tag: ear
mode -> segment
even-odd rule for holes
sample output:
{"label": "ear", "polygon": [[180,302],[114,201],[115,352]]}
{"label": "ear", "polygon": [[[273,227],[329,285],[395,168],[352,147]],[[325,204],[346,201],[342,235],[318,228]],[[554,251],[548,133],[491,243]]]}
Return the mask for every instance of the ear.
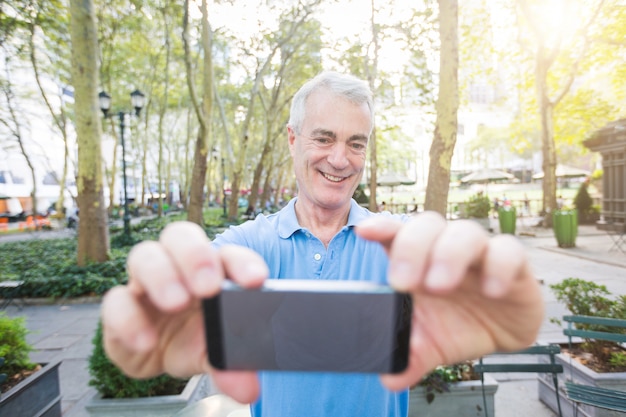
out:
{"label": "ear", "polygon": [[295,146],[296,134],[292,126],[288,125],[287,124],[288,139],[288,143],[291,155],[293,158],[295,150]]}

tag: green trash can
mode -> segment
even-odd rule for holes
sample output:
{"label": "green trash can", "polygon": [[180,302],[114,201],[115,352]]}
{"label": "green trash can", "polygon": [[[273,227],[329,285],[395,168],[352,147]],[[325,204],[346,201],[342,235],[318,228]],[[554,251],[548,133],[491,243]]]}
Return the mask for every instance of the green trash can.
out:
{"label": "green trash can", "polygon": [[576,208],[569,210],[556,210],[553,214],[553,228],[558,245],[560,247],[564,248],[575,247],[578,225],[578,217]]}
{"label": "green trash can", "polygon": [[503,207],[498,210],[498,214],[500,230],[501,233],[512,234],[514,235],[516,230],[516,211],[514,207]]}

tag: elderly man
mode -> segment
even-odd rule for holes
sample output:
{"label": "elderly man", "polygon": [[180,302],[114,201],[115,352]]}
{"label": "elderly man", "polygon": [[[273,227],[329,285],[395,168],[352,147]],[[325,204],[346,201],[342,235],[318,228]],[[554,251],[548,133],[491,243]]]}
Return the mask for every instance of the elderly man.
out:
{"label": "elderly man", "polygon": [[[374,123],[372,95],[366,83],[353,77],[326,71],[305,84],[294,97],[287,132],[299,194],[281,211],[229,229],[210,243],[200,227],[183,222],[167,226],[158,242],[141,242],[128,257],[129,285],[112,289],[105,298],[102,309],[106,350],[113,361],[132,377],[151,377],[165,372],[179,377],[210,372],[221,390],[240,402],[252,402],[253,416],[406,416],[408,412],[408,387],[436,366],[479,357],[492,351],[522,349],[534,341],[543,316],[543,304],[537,282],[532,275],[523,248],[513,236],[501,235],[491,238],[474,222],[460,221],[449,223],[436,213],[425,213],[409,218],[372,213],[357,205],[351,198],[363,174],[368,142]],[[215,295],[226,277],[245,287],[259,287],[265,279],[369,280],[390,285],[414,297],[409,366],[403,373],[391,375],[285,372],[228,372],[211,369],[207,360],[200,299]]]}

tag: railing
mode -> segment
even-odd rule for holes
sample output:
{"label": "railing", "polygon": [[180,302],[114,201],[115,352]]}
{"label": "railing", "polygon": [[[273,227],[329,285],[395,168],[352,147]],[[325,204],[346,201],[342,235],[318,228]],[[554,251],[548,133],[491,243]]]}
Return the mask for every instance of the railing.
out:
{"label": "railing", "polygon": [[[543,208],[543,203],[542,199],[509,199],[510,205],[516,209],[518,217],[535,217],[540,216]],[[424,210],[424,203],[389,203],[380,209],[399,214],[408,214],[416,212],[420,212]],[[449,201],[447,204],[447,219],[453,219],[466,218],[465,209],[466,201]],[[492,210],[490,214],[496,218],[497,213],[495,208],[492,203]],[[598,198],[594,198],[593,205],[599,205],[601,200]]]}

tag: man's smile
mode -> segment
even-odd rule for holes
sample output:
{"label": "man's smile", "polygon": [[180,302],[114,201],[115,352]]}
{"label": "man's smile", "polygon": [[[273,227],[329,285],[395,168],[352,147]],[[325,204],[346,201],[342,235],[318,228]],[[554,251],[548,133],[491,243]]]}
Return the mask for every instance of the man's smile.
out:
{"label": "man's smile", "polygon": [[341,177],[333,176],[329,174],[322,172],[321,172],[324,177],[330,181],[335,182],[342,182],[347,177]]}

